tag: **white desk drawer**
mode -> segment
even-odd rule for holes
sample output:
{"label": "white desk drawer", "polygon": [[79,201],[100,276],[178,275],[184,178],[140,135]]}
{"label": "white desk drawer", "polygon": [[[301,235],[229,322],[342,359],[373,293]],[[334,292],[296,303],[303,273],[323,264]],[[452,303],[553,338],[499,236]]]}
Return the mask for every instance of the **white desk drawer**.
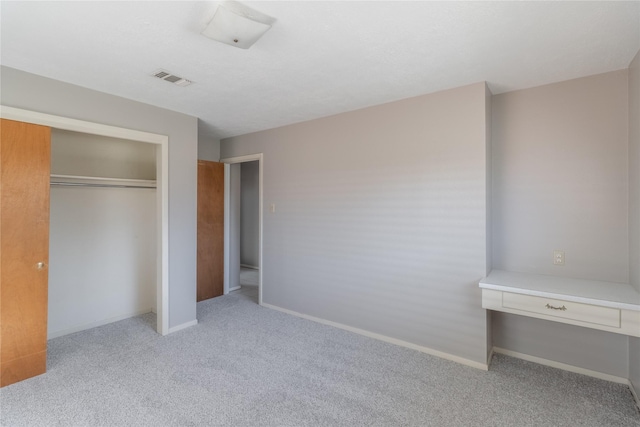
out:
{"label": "white desk drawer", "polygon": [[592,305],[527,295],[504,292],[502,300],[502,307],[510,309],[524,311],[537,314],[599,325],[618,328],[621,326],[621,314],[619,309]]}

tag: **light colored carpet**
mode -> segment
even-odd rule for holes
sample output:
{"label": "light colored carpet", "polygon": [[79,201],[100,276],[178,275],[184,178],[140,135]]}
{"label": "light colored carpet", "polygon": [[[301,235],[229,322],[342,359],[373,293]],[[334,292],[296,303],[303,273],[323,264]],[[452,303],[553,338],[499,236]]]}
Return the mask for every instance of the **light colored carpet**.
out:
{"label": "light colored carpet", "polygon": [[162,338],[153,331],[155,315],[149,314],[55,339],[49,342],[48,374],[0,389],[1,425],[9,426],[410,426],[640,426],[640,418],[627,387],[502,356],[496,356],[490,371],[485,372],[403,348],[257,306],[248,295],[236,293],[198,303],[198,325]]}

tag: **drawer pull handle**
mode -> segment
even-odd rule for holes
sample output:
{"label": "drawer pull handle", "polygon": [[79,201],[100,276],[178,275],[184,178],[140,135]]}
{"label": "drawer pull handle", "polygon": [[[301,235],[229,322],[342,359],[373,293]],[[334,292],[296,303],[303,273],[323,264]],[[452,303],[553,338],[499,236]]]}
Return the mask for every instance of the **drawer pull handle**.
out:
{"label": "drawer pull handle", "polygon": [[564,305],[560,307],[556,307],[551,305],[547,303],[545,307],[548,309],[557,310],[566,311],[567,309]]}

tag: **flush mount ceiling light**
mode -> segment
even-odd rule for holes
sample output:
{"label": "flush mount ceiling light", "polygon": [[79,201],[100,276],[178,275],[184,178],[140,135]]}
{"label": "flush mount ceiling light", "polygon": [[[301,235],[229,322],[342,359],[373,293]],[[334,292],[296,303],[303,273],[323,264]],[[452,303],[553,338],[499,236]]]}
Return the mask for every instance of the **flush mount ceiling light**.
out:
{"label": "flush mount ceiling light", "polygon": [[219,5],[212,19],[202,33],[206,37],[243,49],[247,49],[253,45],[264,33],[270,29],[275,19],[260,12],[254,10],[235,1],[227,1]]}

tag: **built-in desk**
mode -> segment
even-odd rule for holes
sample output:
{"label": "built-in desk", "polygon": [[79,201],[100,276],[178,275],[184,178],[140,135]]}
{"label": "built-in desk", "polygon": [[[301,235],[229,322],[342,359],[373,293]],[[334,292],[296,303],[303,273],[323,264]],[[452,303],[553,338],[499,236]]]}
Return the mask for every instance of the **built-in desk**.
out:
{"label": "built-in desk", "polygon": [[482,308],[543,319],[633,336],[640,337],[640,293],[629,284],[625,284],[577,279],[496,270],[492,270],[490,274],[479,282],[482,293]]}

